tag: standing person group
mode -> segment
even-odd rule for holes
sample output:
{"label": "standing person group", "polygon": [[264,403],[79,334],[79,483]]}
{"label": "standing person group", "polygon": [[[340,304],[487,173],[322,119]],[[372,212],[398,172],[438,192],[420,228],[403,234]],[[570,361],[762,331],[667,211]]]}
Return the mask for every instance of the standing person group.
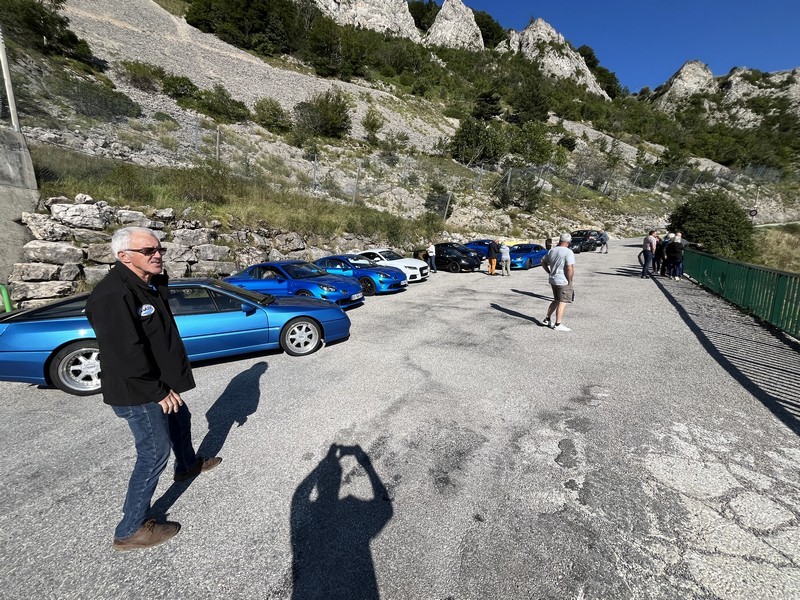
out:
{"label": "standing person group", "polygon": [[164,249],[153,232],[147,228],[130,227],[118,230],[112,237],[111,248],[117,262],[105,278],[97,285],[87,300],[86,315],[95,332],[100,352],[101,386],[104,401],[130,428],[136,448],[136,459],[123,507],[123,517],[116,528],[112,546],[118,550],[152,547],[166,541],[179,532],[179,523],[159,523],[147,516],[160,475],[166,467],[171,451],[175,454],[174,481],[185,481],[213,468],[221,462],[221,457],[203,458],[196,455],[192,445],[190,413],[180,394],[196,387],[185,348],[168,303],[167,275],[163,271]]}
{"label": "standing person group", "polygon": [[568,233],[561,233],[558,245],[550,249],[541,262],[543,268],[549,275],[549,280],[554,298],[549,307],[543,324],[555,330],[567,332],[572,330],[562,323],[567,304],[574,302],[574,290],[573,285],[575,258],[573,252],[569,247],[573,237]]}

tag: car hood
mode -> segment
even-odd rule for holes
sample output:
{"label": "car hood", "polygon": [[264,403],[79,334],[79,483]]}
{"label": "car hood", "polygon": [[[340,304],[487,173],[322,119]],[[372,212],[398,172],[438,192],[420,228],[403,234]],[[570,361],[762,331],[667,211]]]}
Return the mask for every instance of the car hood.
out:
{"label": "car hood", "polygon": [[297,282],[303,282],[307,281],[319,284],[326,284],[334,286],[338,288],[360,288],[360,283],[352,277],[332,274],[322,276],[295,280]]}

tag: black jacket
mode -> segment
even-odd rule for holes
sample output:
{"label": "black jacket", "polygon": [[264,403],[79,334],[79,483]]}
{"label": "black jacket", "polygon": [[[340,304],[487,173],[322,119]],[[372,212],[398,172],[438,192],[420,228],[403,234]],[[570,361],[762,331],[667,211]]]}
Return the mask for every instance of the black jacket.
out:
{"label": "black jacket", "polygon": [[122,263],[117,262],[110,272],[97,286],[87,300],[86,314],[95,332],[100,351],[101,385],[105,403],[118,406],[140,405],[149,402],[160,402],[172,390],[181,393],[195,387],[186,351],[168,304],[167,274],[155,276],[151,279],[154,290]]}
{"label": "black jacket", "polygon": [[493,240],[488,246],[487,254],[488,258],[497,258],[500,251],[499,245]]}

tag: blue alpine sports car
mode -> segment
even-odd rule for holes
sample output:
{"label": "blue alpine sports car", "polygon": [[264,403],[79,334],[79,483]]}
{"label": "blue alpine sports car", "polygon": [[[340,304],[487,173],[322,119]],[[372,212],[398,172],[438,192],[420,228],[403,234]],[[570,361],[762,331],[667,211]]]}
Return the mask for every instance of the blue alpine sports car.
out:
{"label": "blue alpine sports car", "polygon": [[529,269],[535,266],[539,266],[543,257],[547,254],[547,250],[543,246],[536,244],[517,244],[509,248],[511,261],[510,265],[512,269]]}
{"label": "blue alpine sports car", "polygon": [[[191,362],[282,348],[289,355],[300,356],[312,353],[325,343],[346,339],[350,331],[350,320],[342,310],[329,302],[311,298],[280,298],[246,290],[212,279],[176,279],[169,282],[169,303]],[[43,306],[0,314],[0,381],[15,381],[56,387],[73,395],[89,395],[100,391],[100,368],[98,348],[94,332],[84,314],[88,294],[84,293]]]}
{"label": "blue alpine sports car", "polygon": [[247,289],[278,296],[311,296],[332,302],[343,308],[362,304],[364,297],[361,285],[355,278],[329,274],[324,269],[310,262],[299,260],[286,260],[256,264],[239,273],[223,279],[230,284]]}
{"label": "blue alpine sports car", "polygon": [[356,278],[361,285],[365,296],[401,291],[407,287],[408,283],[406,275],[401,269],[385,265],[380,265],[362,255],[350,254],[323,257],[314,263],[331,274],[352,277]]}

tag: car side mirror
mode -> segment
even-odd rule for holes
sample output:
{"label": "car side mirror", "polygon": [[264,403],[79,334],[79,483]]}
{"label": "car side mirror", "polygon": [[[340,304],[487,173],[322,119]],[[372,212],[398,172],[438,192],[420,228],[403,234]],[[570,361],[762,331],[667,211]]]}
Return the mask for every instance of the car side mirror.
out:
{"label": "car side mirror", "polygon": [[241,311],[247,315],[254,313],[256,311],[256,307],[254,305],[247,303],[242,303],[241,306]]}

